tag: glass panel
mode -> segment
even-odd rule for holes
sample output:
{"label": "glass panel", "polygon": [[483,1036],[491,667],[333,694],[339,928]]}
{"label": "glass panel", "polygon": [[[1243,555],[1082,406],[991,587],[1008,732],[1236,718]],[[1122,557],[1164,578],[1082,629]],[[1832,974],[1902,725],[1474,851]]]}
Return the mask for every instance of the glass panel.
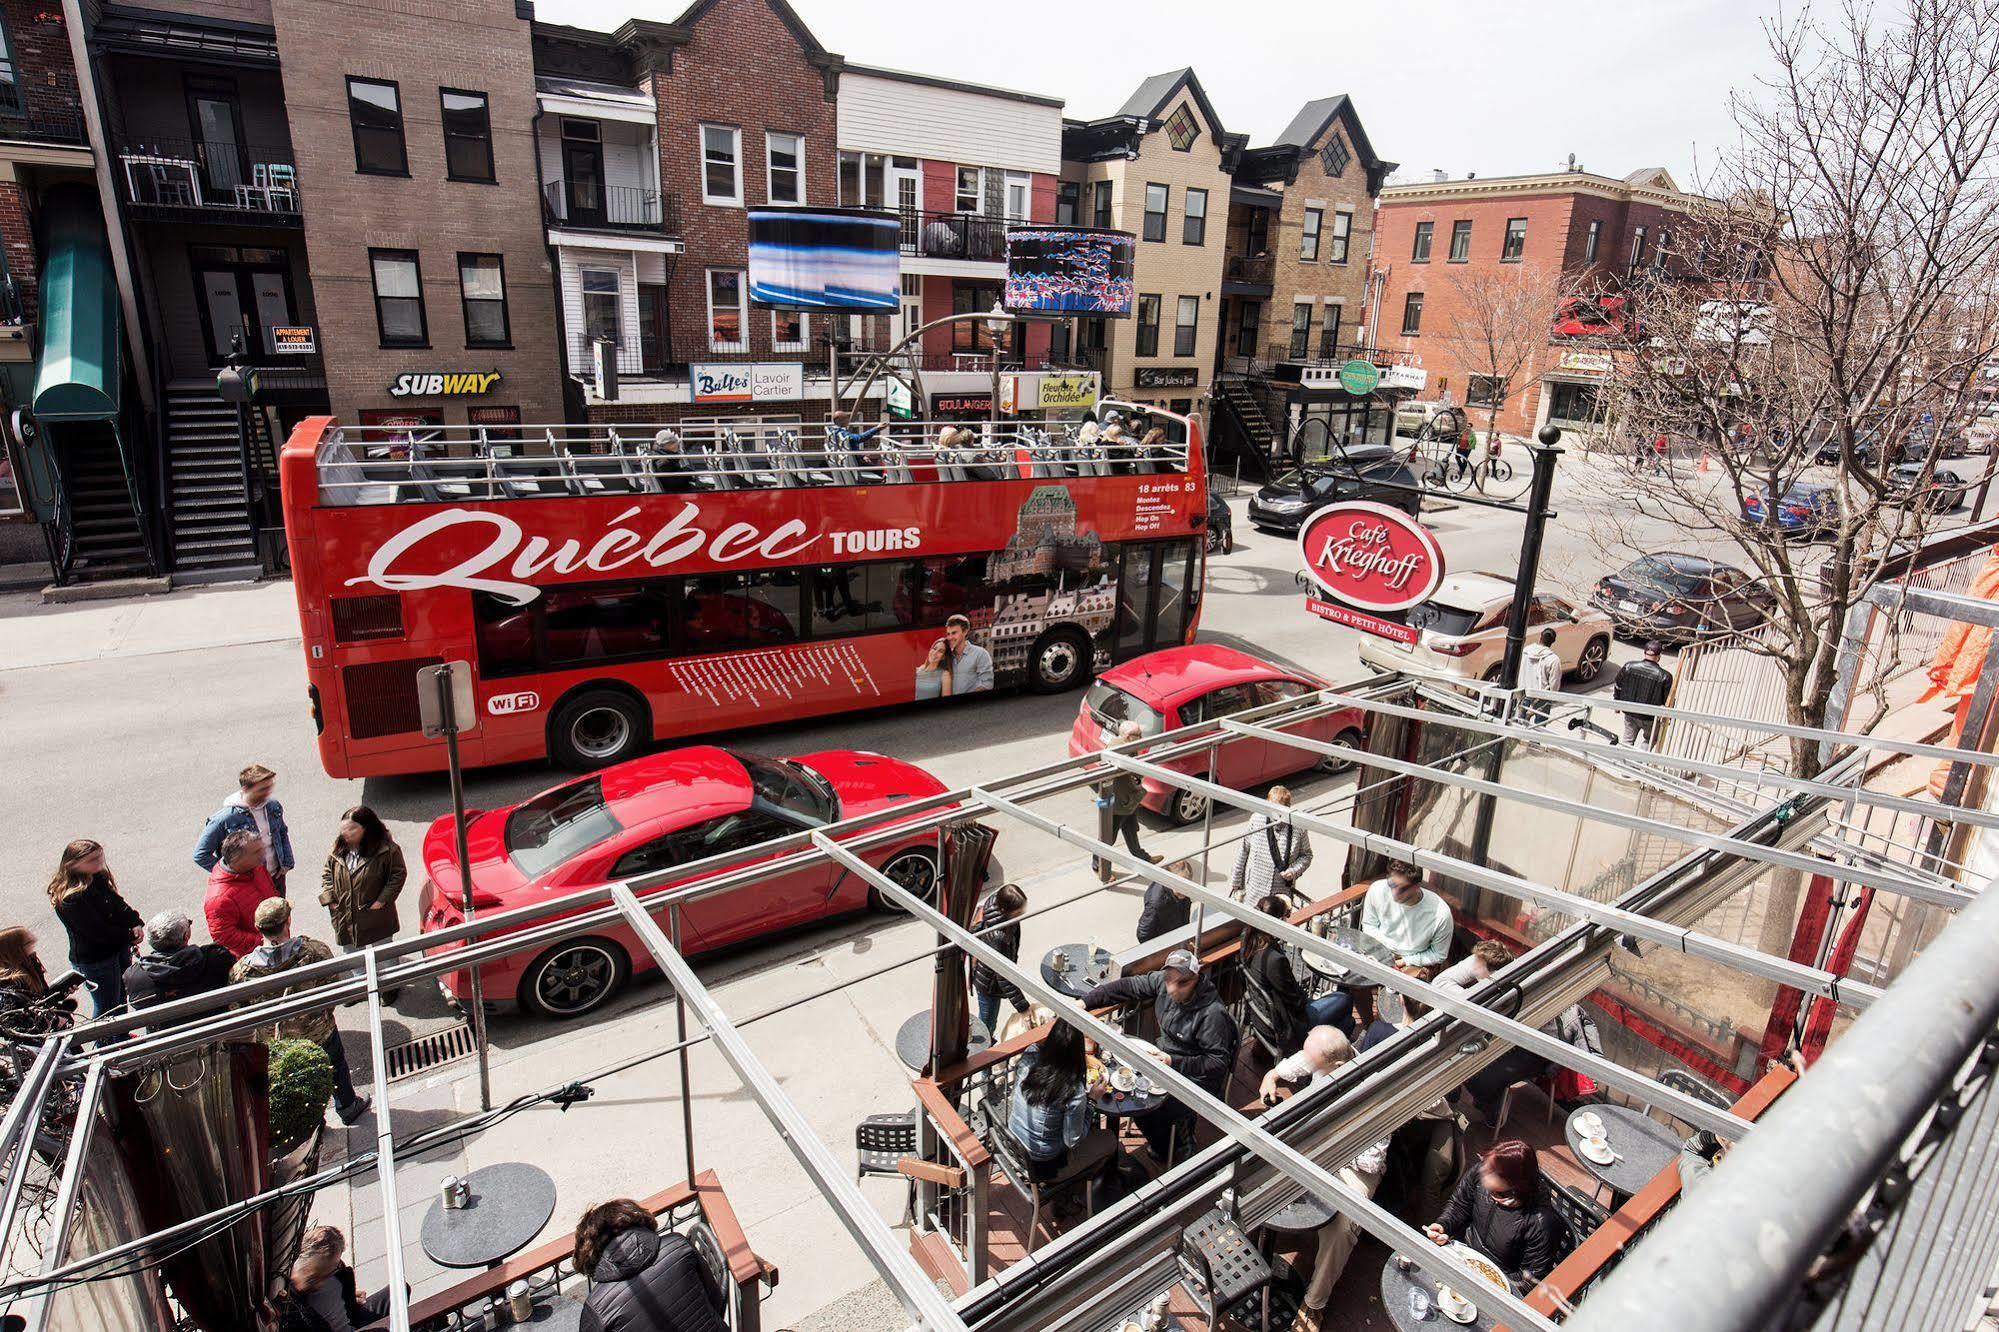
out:
{"label": "glass panel", "polygon": [[485,94],[445,91],[441,95],[448,174],[455,178],[473,180],[492,180],[494,175],[490,138],[490,125],[487,99]]}
{"label": "glass panel", "polygon": [[825,566],[815,570],[813,585],[813,635],[822,638],[856,634],[897,631],[916,627],[921,601],[920,591],[923,568],[919,563],[890,562],[863,565]]}
{"label": "glass panel", "polygon": [[740,304],[741,298],[741,275],[734,271],[715,270],[709,273],[711,341],[718,345],[738,345],[742,343],[744,334]]}
{"label": "glass panel", "polygon": [[1119,585],[1114,651],[1119,657],[1143,651],[1151,644],[1149,639],[1154,592],[1154,547],[1146,545],[1127,545],[1122,552],[1122,572]]}
{"label": "glass panel", "polygon": [[222,191],[230,191],[245,181],[241,160],[241,146],[238,142],[233,102],[220,98],[198,97],[194,103],[197,133],[201,141],[203,157],[210,185]]}
{"label": "glass panel", "polygon": [[417,266],[413,260],[381,256],[376,256],[372,262],[377,296],[384,298],[416,298],[421,296]]}
{"label": "glass panel", "polygon": [[700,654],[794,642],[800,638],[801,603],[798,570],[708,575],[687,579],[680,607],[680,629],[683,652]]}
{"label": "glass panel", "polygon": [[1156,645],[1172,645],[1183,641],[1189,604],[1188,590],[1191,543],[1179,540],[1159,547],[1161,555],[1153,640]]}
{"label": "glass panel", "polygon": [[217,359],[231,353],[233,336],[241,329],[242,309],[237,277],[234,273],[209,271],[199,275],[204,303],[207,310],[211,336],[211,351]]}
{"label": "glass panel", "polygon": [[704,194],[711,198],[733,200],[739,198],[737,171],[736,132],[730,128],[707,126],[702,129],[704,160]]}
{"label": "glass panel", "polygon": [[290,325],[293,321],[283,273],[259,272],[250,275],[259,328],[252,345],[260,348],[271,327]]}

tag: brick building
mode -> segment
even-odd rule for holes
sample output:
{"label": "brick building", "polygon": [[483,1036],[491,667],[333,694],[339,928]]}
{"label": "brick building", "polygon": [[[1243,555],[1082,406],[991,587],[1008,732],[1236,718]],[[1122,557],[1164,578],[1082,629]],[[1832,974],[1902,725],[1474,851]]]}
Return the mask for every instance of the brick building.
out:
{"label": "brick building", "polygon": [[1217,349],[1217,410],[1212,435],[1220,447],[1240,452],[1249,466],[1262,471],[1311,420],[1323,423],[1308,431],[1313,452],[1326,452],[1328,438],[1345,444],[1387,436],[1393,397],[1405,395],[1413,379],[1360,397],[1349,393],[1338,382],[1338,367],[1351,358],[1373,359],[1366,335],[1376,196],[1396,164],[1379,159],[1350,100],[1342,95],[1307,102],[1272,144],[1241,153],[1230,196],[1223,290],[1222,336]]}
{"label": "brick building", "polygon": [[1106,396],[1156,404],[1184,414],[1205,401],[1212,383],[1221,321],[1224,237],[1232,177],[1246,140],[1226,130],[1191,68],[1149,77],[1112,117],[1066,123],[1063,138],[1063,191],[1058,200],[1057,222],[1073,217],[1083,225],[1129,231],[1139,236],[1134,266],[1135,313],[1131,319],[1077,321],[1077,353],[1101,365]]}
{"label": "brick building", "polygon": [[[1523,176],[1448,180],[1389,187],[1381,192],[1376,228],[1376,268],[1381,278],[1378,345],[1420,356],[1431,397],[1447,394],[1482,426],[1490,404],[1500,402],[1500,431],[1525,436],[1549,420],[1568,428],[1586,428],[1602,419],[1599,389],[1612,365],[1602,323],[1569,318],[1572,293],[1609,294],[1604,306],[1621,318],[1620,288],[1637,269],[1674,264],[1673,227],[1701,201],[1680,191],[1665,169],[1649,168],[1619,179],[1578,171]],[[1502,277],[1545,295],[1546,320],[1523,336],[1531,349],[1517,381],[1501,385],[1480,374],[1477,348],[1498,336],[1494,320],[1467,315],[1473,292]]]}

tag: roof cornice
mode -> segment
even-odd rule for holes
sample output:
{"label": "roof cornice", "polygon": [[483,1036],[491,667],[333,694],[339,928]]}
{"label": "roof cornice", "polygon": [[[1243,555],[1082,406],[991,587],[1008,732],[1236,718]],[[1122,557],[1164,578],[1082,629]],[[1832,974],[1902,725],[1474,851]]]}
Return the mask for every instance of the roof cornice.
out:
{"label": "roof cornice", "polygon": [[1678,211],[1694,211],[1713,203],[1702,196],[1632,184],[1622,180],[1581,172],[1558,171],[1534,175],[1425,182],[1386,186],[1380,192],[1381,206],[1402,203],[1437,202],[1508,196],[1544,194],[1584,194],[1613,200],[1643,202]]}

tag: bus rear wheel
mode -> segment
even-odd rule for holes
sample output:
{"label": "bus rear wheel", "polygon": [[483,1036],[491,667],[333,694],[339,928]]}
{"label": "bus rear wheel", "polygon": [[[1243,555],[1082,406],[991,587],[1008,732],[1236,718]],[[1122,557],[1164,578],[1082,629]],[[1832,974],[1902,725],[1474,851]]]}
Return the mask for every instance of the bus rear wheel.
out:
{"label": "bus rear wheel", "polygon": [[633,758],[640,753],[648,737],[648,723],[643,707],[629,695],[615,689],[586,689],[562,703],[550,724],[550,756],[563,766],[580,771],[588,771]]}
{"label": "bus rear wheel", "polygon": [[1029,684],[1036,693],[1057,693],[1081,685],[1091,676],[1093,664],[1090,642],[1082,632],[1073,628],[1059,628],[1043,634],[1034,644],[1029,659]]}

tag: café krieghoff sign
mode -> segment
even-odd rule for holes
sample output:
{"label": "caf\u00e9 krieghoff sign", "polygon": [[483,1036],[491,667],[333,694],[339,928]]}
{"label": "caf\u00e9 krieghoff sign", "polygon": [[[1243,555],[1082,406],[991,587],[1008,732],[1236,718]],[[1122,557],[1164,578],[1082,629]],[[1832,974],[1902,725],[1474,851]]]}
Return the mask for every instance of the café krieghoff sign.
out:
{"label": "caf\u00e9 krieghoff sign", "polygon": [[414,372],[399,375],[388,390],[390,397],[461,397],[486,395],[503,378],[502,371],[486,372]]}

